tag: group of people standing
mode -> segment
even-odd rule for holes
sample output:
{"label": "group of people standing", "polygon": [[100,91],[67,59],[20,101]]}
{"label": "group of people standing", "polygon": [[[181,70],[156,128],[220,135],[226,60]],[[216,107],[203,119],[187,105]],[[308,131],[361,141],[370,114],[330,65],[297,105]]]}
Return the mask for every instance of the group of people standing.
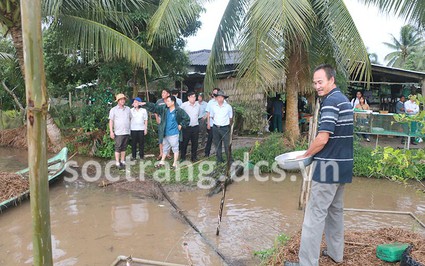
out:
{"label": "group of people standing", "polygon": [[[396,104],[396,113],[399,114],[405,114],[409,116],[411,116],[415,115],[419,113],[419,106],[416,102],[416,96],[412,95],[409,96],[409,100],[407,102],[405,96],[401,95],[399,100]],[[411,122],[410,125],[410,133],[416,134],[416,133],[418,129],[418,123],[416,122]],[[418,144],[415,137],[410,144],[416,145]],[[406,138],[402,138],[402,144],[404,144]],[[406,126],[408,125],[404,124],[402,125]],[[406,131],[409,129],[405,129]]]}
{"label": "group of people standing", "polygon": [[[403,95],[401,95],[400,98],[395,105],[395,112],[398,114],[405,114],[409,116],[415,115],[419,113],[419,107],[416,101],[416,95],[410,95],[408,101],[406,101],[406,97]],[[371,110],[366,100],[361,91],[356,91],[356,97],[351,100],[352,108],[363,111],[366,110]],[[405,132],[407,132],[415,134],[418,128],[418,124],[416,122],[412,122],[408,125],[403,123],[403,126],[407,128],[405,128]],[[363,134],[363,136],[366,141],[370,141],[368,134]],[[412,143],[410,144],[417,145],[417,141],[414,137]],[[404,144],[405,140],[403,137],[401,143]],[[410,131],[408,126],[410,125]],[[364,118],[363,120],[368,120]]]}
{"label": "group of people standing", "polygon": [[158,126],[158,137],[159,151],[157,168],[164,167],[166,158],[171,159],[170,149],[174,155],[172,168],[177,167],[178,161],[185,161],[189,143],[191,143],[191,162],[197,161],[199,138],[201,138],[201,145],[205,145],[205,156],[209,158],[213,142],[216,148],[217,163],[223,162],[222,151],[223,144],[227,159],[230,155],[229,153],[230,133],[233,116],[233,111],[231,106],[225,99],[229,97],[216,87],[211,94],[211,99],[208,103],[204,101],[204,96],[201,92],[198,96],[194,91],[187,92],[187,101],[183,102],[178,97],[178,91],[171,92],[166,89],[161,90],[161,98],[156,103],[144,102],[138,97],[134,98],[131,109],[125,105],[127,98],[123,93],[116,95],[117,105],[110,110],[109,121],[110,137],[115,140],[115,153],[116,167],[121,168],[125,167],[125,153],[128,141],[131,136],[132,155],[131,160],[136,160],[137,151],[140,159],[144,159],[144,143],[148,128],[148,116],[147,111],[155,114],[155,119]]}

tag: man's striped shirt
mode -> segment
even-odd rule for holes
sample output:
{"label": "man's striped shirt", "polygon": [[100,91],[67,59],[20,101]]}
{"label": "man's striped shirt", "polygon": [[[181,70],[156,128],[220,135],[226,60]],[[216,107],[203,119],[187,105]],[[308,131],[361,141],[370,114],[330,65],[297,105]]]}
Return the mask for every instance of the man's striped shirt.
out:
{"label": "man's striped shirt", "polygon": [[322,100],[320,114],[318,132],[329,132],[330,134],[328,142],[321,151],[314,156],[314,167],[313,180],[322,183],[351,183],[353,170],[353,110],[351,104],[345,95],[338,89],[338,88],[334,88]]}

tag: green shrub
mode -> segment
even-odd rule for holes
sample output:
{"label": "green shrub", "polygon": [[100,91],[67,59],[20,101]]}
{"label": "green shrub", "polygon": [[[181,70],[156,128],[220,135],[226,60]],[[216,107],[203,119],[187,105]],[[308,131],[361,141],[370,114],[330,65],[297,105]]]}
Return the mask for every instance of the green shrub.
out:
{"label": "green shrub", "polygon": [[393,179],[391,180],[405,181],[409,179],[416,179],[420,180],[425,178],[425,151],[422,149],[415,150],[395,149],[391,147],[379,147],[371,153],[372,154],[374,161],[370,168],[373,172],[376,177],[385,177]]}
{"label": "green shrub", "polygon": [[251,149],[238,150],[234,153],[235,159],[243,160],[243,152],[247,151],[250,152],[249,159],[253,164],[255,164],[260,161],[267,161],[268,165],[260,165],[260,171],[264,173],[268,173],[272,172],[272,166],[275,161],[275,157],[283,153],[292,151],[303,150],[307,149],[307,143],[304,138],[296,143],[295,147],[289,144],[285,139],[282,134],[276,133],[272,133],[262,142],[257,141]]}
{"label": "green shrub", "polygon": [[359,142],[355,142],[354,145],[354,161],[353,174],[354,176],[365,177],[369,177],[373,175],[373,170],[372,172],[371,168],[374,164],[374,160],[372,156],[372,153],[373,149],[368,147],[361,146]]}
{"label": "green shrub", "polygon": [[284,246],[290,239],[290,237],[282,233],[277,236],[274,242],[274,246],[268,249],[266,249],[258,251],[254,251],[254,256],[259,257],[264,264],[271,256],[275,254],[279,247]]}
{"label": "green shrub", "polygon": [[[109,158],[107,159],[114,158],[114,154],[115,148],[114,150],[115,144],[115,143],[113,139],[112,140],[107,132],[103,137],[102,140],[101,144],[97,147],[95,154],[95,156],[103,158]],[[109,132],[109,129],[106,131]]]}

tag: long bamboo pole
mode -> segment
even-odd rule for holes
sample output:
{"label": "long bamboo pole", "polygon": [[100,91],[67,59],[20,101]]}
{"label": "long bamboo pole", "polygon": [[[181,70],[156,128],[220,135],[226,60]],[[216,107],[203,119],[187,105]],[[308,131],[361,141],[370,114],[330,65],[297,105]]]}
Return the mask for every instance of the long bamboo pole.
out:
{"label": "long bamboo pole", "polygon": [[47,96],[42,49],[41,18],[41,0],[21,0],[21,10],[23,43],[25,70],[25,81],[27,105],[28,110],[27,119],[28,150],[30,183],[31,207],[33,238],[33,265],[53,265],[50,224],[49,199],[47,168],[47,126],[46,119],[48,103],[47,102]]}

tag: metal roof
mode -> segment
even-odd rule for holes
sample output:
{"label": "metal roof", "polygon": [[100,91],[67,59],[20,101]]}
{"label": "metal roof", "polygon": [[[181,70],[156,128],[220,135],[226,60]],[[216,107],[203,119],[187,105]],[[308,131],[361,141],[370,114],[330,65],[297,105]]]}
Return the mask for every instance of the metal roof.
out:
{"label": "metal roof", "polygon": [[[207,50],[206,49],[202,50],[189,52],[189,59],[191,63],[192,66],[205,66],[208,64],[208,60],[211,52],[211,50]],[[225,58],[225,65],[234,65],[239,63],[239,60],[240,56],[239,51],[235,50],[232,51],[224,52]]]}

